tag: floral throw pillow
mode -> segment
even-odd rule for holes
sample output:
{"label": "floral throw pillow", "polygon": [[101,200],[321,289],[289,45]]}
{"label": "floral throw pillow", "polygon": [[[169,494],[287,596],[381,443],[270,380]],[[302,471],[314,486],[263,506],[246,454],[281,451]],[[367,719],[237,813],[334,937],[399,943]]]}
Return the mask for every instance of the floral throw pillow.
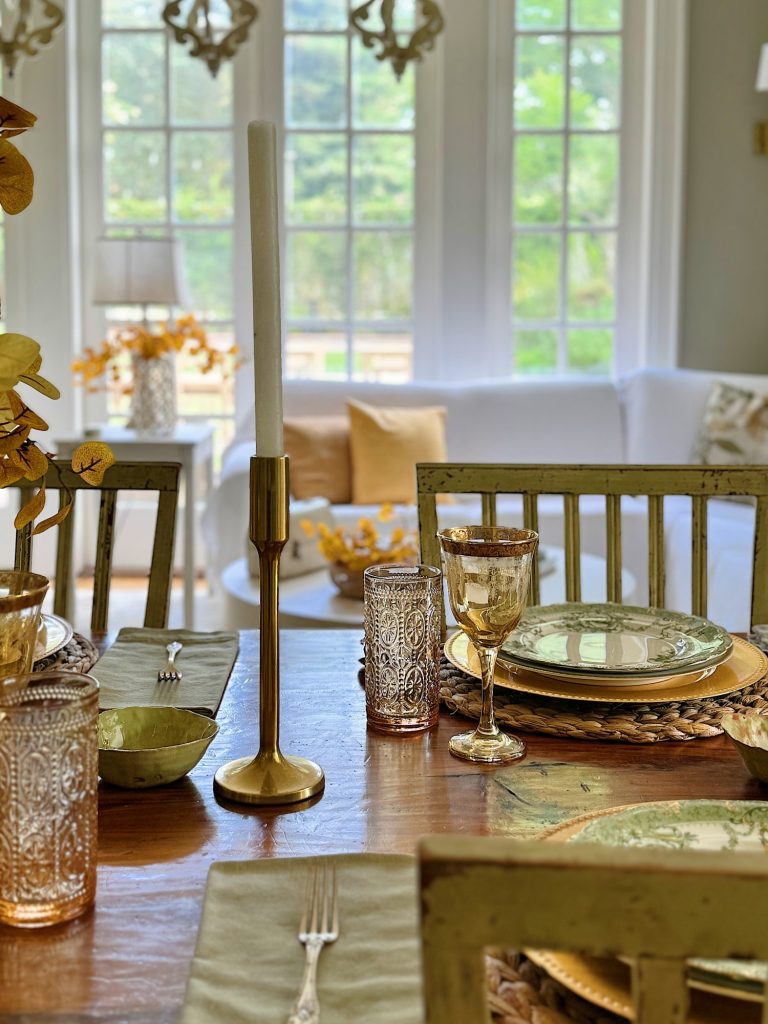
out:
{"label": "floral throw pillow", "polygon": [[707,399],[696,453],[698,461],[706,465],[743,465],[768,464],[768,395],[762,395],[721,382],[715,382]]}

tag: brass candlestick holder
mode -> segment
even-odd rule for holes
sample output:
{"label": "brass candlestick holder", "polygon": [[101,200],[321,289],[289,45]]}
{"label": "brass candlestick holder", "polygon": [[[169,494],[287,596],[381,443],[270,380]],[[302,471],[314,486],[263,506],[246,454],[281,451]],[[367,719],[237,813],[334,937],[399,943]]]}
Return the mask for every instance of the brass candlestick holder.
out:
{"label": "brass candlestick holder", "polygon": [[288,488],[288,459],[284,457],[256,457],[251,458],[250,489],[250,538],[258,550],[260,573],[260,745],[257,756],[239,758],[219,768],[214,777],[214,791],[218,796],[234,802],[258,805],[283,805],[304,801],[321,792],[325,784],[324,773],[318,765],[308,759],[282,754],[279,747],[279,634],[278,611],[280,557],[289,535]]}

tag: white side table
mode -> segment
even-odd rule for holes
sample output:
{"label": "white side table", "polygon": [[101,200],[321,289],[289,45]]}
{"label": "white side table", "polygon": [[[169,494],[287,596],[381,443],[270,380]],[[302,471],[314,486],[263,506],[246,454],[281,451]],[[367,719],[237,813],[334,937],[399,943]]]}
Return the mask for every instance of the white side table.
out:
{"label": "white side table", "polygon": [[204,469],[207,493],[210,493],[213,483],[213,427],[209,423],[179,423],[172,434],[160,435],[141,433],[123,426],[103,425],[88,431],[84,436],[59,438],[56,442],[56,450],[64,458],[70,457],[76,448],[86,440],[99,440],[109,444],[118,460],[142,462],[177,462],[181,464],[184,489],[184,627],[194,629],[195,541],[196,474],[201,465]]}

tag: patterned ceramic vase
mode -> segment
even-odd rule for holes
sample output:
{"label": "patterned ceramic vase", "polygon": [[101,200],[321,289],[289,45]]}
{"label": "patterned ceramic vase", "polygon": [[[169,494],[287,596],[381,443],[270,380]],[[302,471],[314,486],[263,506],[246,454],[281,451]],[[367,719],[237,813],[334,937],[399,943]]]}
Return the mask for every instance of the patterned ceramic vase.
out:
{"label": "patterned ceramic vase", "polygon": [[96,882],[98,751],[97,737],[98,683],[90,677],[61,671],[8,678],[0,682],[0,923],[24,926],[55,924],[81,915],[94,901]]}
{"label": "patterned ceramic vase", "polygon": [[442,575],[439,569],[424,565],[391,565],[370,567],[365,572],[365,676],[367,721],[372,728],[389,733],[408,733],[427,729],[436,724],[439,711],[439,668],[441,648],[441,609]]}
{"label": "patterned ceramic vase", "polygon": [[173,433],[177,418],[176,355],[170,351],[151,360],[134,354],[132,358],[133,388],[129,426],[140,433],[166,435]]}

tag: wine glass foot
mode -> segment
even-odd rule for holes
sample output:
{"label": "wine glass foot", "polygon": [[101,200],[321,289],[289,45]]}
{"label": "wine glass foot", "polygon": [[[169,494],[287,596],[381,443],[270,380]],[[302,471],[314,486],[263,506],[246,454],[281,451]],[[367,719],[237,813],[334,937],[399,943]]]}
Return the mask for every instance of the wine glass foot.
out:
{"label": "wine glass foot", "polygon": [[474,762],[492,764],[503,764],[517,760],[524,756],[526,752],[525,744],[516,737],[500,732],[492,736],[485,736],[475,731],[455,735],[449,742],[449,750],[455,757]]}

